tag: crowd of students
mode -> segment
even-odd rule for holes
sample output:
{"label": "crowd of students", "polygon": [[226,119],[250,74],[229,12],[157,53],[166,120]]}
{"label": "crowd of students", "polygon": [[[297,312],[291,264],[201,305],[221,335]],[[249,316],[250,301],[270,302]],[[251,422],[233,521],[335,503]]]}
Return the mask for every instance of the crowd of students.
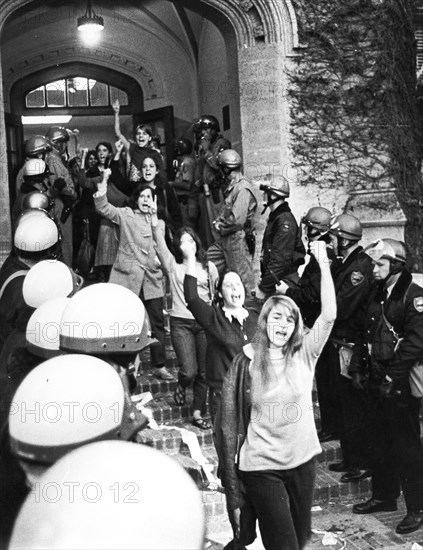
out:
{"label": "crowd of students", "polygon": [[[257,519],[265,548],[303,549],[310,535],[316,455],[322,451],[319,442],[340,438],[343,460],[328,467],[343,474],[342,481],[354,482],[373,475],[373,496],[367,503],[355,505],[354,514],[394,509],[402,487],[408,511],[396,532],[407,533],[423,525],[423,455],[418,422],[419,396],[411,393],[409,371],[423,354],[423,291],[410,283],[403,243],[385,238],[362,250],[362,224],[350,213],[335,215],[321,205],[311,208],[298,224],[289,207],[289,182],[277,176],[267,178],[259,184],[269,213],[261,251],[255,251],[255,221],[259,197],[259,189],[243,176],[241,157],[220,133],[217,118],[205,114],[192,125],[193,141],[183,137],[175,143],[175,175],[167,182],[161,152],[152,146],[154,137],[148,125],[137,126],[133,141],[121,134],[118,103],[114,103],[116,147],[101,141],[93,151],[77,148],[78,156],[68,161],[65,148],[70,136],[64,128],[51,128],[45,137],[36,135],[26,143],[27,160],[19,176],[19,194],[13,209],[14,247],[0,271],[0,342],[2,422],[7,421],[14,392],[29,372],[37,372],[42,358],[72,353],[101,357],[119,373],[130,418],[130,396],[137,386],[131,370],[137,353],[149,346],[153,372],[159,379],[172,380],[174,375],[166,368],[164,307],[166,291],[171,292],[170,335],[179,365],[174,400],[179,407],[186,404],[188,386],[193,385],[192,423],[201,430],[213,429],[221,479],[225,490],[235,546],[241,548],[255,540]],[[28,444],[25,428],[9,434],[6,422],[4,437],[11,456],[31,463],[38,462],[44,439]],[[54,339],[33,339],[34,314],[48,327],[53,310],[49,301],[60,299],[54,310],[60,329]],[[45,299],[34,303],[23,289],[37,265],[49,266],[31,284],[45,288]],[[322,425],[317,435],[313,414],[312,385],[316,374]],[[72,282],[56,288],[53,264],[67,263],[66,278]],[[97,438],[112,439],[125,430],[103,430]],[[260,278],[253,273],[253,255],[260,252]],[[385,454],[376,451],[373,442],[376,429]],[[128,440],[140,425],[129,421]],[[22,500],[23,490],[11,515],[13,520]],[[92,440],[81,433],[77,446]],[[33,458],[24,455],[29,445]]]}

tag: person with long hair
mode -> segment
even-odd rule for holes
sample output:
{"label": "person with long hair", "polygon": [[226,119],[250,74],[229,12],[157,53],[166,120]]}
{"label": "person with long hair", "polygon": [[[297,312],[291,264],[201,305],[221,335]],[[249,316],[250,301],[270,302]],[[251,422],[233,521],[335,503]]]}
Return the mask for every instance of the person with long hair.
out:
{"label": "person with long hair", "polygon": [[154,237],[157,245],[156,251],[161,263],[169,278],[172,298],[172,307],[170,311],[170,331],[172,344],[179,363],[178,383],[174,393],[174,399],[177,405],[182,406],[186,403],[186,389],[193,382],[193,425],[203,430],[211,428],[209,424],[203,417],[206,412],[207,388],[205,370],[207,343],[205,331],[186,306],[183,287],[187,260],[185,247],[191,247],[195,254],[197,283],[199,296],[210,305],[218,277],[217,268],[211,262],[207,262],[200,239],[193,229],[189,227],[182,227],[176,234],[174,240],[174,256],[167,247],[162,231],[157,231],[158,219],[153,203],[152,215],[151,219]]}
{"label": "person with long hair", "polygon": [[158,214],[166,223],[166,240],[169,246],[172,247],[171,242],[176,231],[182,227],[182,215],[178,199],[174,189],[159,173],[160,168],[154,156],[146,156],[142,162],[141,171],[141,178],[140,182],[148,185],[155,190],[157,197]]}
{"label": "person with long hair", "polygon": [[315,456],[321,452],[313,415],[312,390],[315,365],[336,319],[336,299],[325,242],[317,241],[310,244],[310,250],[320,266],[321,274],[321,312],[310,331],[305,329],[299,308],[291,298],[278,295],[270,297],[262,308],[255,337],[234,360],[224,380],[221,405],[215,425],[218,449],[221,460],[220,474],[226,493],[228,509],[235,535],[242,544],[250,544],[255,536],[241,532],[243,510],[253,511],[257,517],[265,550],[296,550],[304,548],[311,533],[311,511],[315,474]]}

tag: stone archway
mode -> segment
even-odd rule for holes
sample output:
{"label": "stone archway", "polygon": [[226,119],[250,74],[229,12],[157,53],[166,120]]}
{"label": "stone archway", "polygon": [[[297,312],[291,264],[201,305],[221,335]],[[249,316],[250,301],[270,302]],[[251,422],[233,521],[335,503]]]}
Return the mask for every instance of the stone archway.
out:
{"label": "stone archway", "polygon": [[[231,53],[233,64],[231,68],[236,75],[238,84],[236,89],[227,92],[239,94],[239,115],[241,123],[241,144],[247,176],[259,177],[267,173],[283,173],[289,165],[289,150],[288,141],[289,115],[286,74],[290,58],[296,55],[296,50],[299,46],[295,13],[290,0],[187,0],[179,0],[182,6],[201,14],[215,24],[224,36],[227,48]],[[7,173],[6,142],[4,120],[4,90],[0,85],[0,161],[3,167],[0,188],[0,209],[2,213],[0,225],[2,243],[0,263],[10,248],[10,222],[7,214],[9,205]],[[137,62],[135,58],[124,62],[144,76],[146,80],[145,92],[154,95],[160,94],[162,84],[159,72],[146,64]],[[110,59],[100,59],[97,54],[70,46],[61,52],[71,60],[87,60],[86,55],[97,56],[96,62],[105,66],[112,62],[120,63],[118,51],[112,52]],[[8,17],[17,10],[31,4],[33,0],[0,0],[0,32]],[[0,59],[0,76],[11,68],[2,68]],[[43,63],[51,64],[51,59],[42,59]],[[57,51],[52,49],[52,55],[58,57]],[[19,71],[18,67],[11,70]]]}

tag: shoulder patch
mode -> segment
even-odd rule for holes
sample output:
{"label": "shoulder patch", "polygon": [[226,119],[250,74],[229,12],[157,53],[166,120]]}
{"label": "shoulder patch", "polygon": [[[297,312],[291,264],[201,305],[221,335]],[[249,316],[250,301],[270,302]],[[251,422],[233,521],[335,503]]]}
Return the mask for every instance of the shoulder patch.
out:
{"label": "shoulder patch", "polygon": [[414,308],[415,308],[417,312],[422,313],[423,311],[423,296],[419,296],[419,297],[414,298],[413,302]]}
{"label": "shoulder patch", "polygon": [[282,229],[284,232],[288,232],[290,229],[291,225],[289,221],[284,221],[282,225]]}
{"label": "shoulder patch", "polygon": [[356,286],[360,284],[364,279],[364,275],[362,272],[358,271],[353,271],[351,274],[351,282],[353,286]]}

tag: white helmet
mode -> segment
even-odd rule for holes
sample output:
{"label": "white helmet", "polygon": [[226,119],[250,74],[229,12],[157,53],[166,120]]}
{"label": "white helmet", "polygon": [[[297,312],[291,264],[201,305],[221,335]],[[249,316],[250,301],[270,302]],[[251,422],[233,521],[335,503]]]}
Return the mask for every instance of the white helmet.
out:
{"label": "white helmet", "polygon": [[35,310],[28,321],[26,329],[26,336],[27,348],[36,355],[48,359],[64,353],[60,349],[59,345],[60,341],[60,322],[63,311],[69,302],[71,298],[63,297],[58,297],[46,301]]}
{"label": "white helmet", "polygon": [[60,348],[69,352],[79,352],[93,354],[128,353],[135,353],[145,348],[150,342],[146,343],[143,333],[145,317],[145,308],[138,296],[123,286],[111,283],[100,283],[84,288],[73,297],[63,313],[61,321]]}
{"label": "white helmet", "polygon": [[51,253],[55,253],[60,240],[58,228],[56,224],[49,216],[44,214],[40,215],[32,215],[19,219],[14,236],[14,245],[20,255],[27,255],[33,257],[46,257]]}
{"label": "white helmet", "polygon": [[58,297],[67,297],[79,290],[83,280],[75,274],[63,262],[55,260],[44,260],[39,262],[30,269],[25,279],[22,290],[25,302],[31,307],[37,308],[48,300]]}
{"label": "white helmet", "polygon": [[[188,474],[176,460],[161,452],[143,445],[120,441],[104,441],[86,445],[66,455],[43,474],[36,488],[27,498],[15,523],[9,549],[48,549],[112,549],[119,548],[143,550],[202,550],[204,546],[205,522],[201,493]],[[36,498],[35,490],[40,498]]]}
{"label": "white helmet", "polygon": [[22,459],[40,463],[51,464],[71,450],[87,443],[103,439],[110,439],[118,437],[123,416],[124,402],[124,390],[120,377],[112,366],[98,358],[85,355],[62,355],[48,360],[36,367],[25,377],[13,397],[9,414],[9,432],[12,452]]}
{"label": "white helmet", "polygon": [[25,161],[23,175],[24,173],[24,178],[29,178],[29,179],[43,175],[46,173],[47,166],[44,160],[36,158],[30,158]]}

